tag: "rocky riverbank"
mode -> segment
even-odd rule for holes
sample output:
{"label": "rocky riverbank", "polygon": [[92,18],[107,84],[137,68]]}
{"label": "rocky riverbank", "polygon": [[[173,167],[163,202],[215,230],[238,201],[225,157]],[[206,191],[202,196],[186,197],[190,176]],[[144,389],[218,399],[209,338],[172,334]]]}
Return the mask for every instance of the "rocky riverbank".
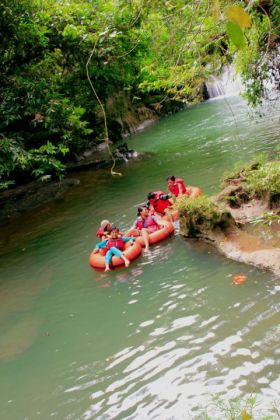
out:
{"label": "rocky riverbank", "polygon": [[279,176],[280,162],[272,162],[263,164],[254,162],[226,179],[224,183],[224,187],[220,194],[212,198],[202,197],[191,201],[184,197],[176,202],[180,213],[180,233],[187,238],[195,238],[212,244],[220,252],[227,257],[237,261],[252,265],[262,269],[271,271],[280,277],[280,183]]}
{"label": "rocky riverbank", "polygon": [[[62,198],[65,193],[69,188],[79,185],[79,179],[68,178],[72,172],[76,172],[80,170],[92,170],[112,165],[112,153],[115,160],[120,163],[132,159],[138,159],[143,157],[136,151],[130,150],[127,144],[126,139],[130,136],[156,123],[160,118],[178,111],[182,109],[185,105],[179,102],[169,100],[163,103],[155,102],[156,98],[150,98],[151,103],[145,104],[133,104],[130,94],[123,92],[117,92],[107,100],[105,105],[108,121],[109,136],[113,141],[96,144],[89,148],[79,155],[72,153],[71,160],[66,163],[66,178],[61,181],[51,181],[43,182],[38,180],[29,182],[32,178],[27,174],[18,174],[16,182],[17,186],[4,191],[0,191],[0,226],[8,224],[15,218],[31,210],[39,207],[48,202]],[[103,115],[97,116],[100,120],[99,123],[102,124]]]}
{"label": "rocky riverbank", "polygon": [[[108,152],[106,143],[102,143],[99,147],[86,152],[76,160],[67,165],[67,176],[60,181],[48,181],[46,182],[38,180],[32,181],[17,187],[0,192],[0,227],[10,223],[16,218],[33,209],[39,208],[49,202],[56,200],[62,199],[65,193],[71,188],[79,186],[81,180],[71,177],[71,172],[90,169],[91,170],[112,165],[112,160]],[[132,159],[141,159],[142,155],[132,150],[123,150],[120,148],[121,152],[115,149],[115,158],[118,163]]]}

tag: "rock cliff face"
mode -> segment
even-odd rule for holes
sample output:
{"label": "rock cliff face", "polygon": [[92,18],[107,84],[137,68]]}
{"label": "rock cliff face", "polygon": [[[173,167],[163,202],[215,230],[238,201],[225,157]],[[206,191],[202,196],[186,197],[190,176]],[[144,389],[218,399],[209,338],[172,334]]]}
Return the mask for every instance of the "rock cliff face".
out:
{"label": "rock cliff face", "polygon": [[133,103],[133,98],[128,94],[124,92],[119,92],[106,100],[106,111],[108,116],[109,136],[112,140],[116,138],[123,138],[138,131],[142,124],[147,121],[156,121],[159,117],[153,106],[149,107],[147,105],[140,103]]}
{"label": "rock cliff face", "polygon": [[[204,202],[197,199],[197,205],[193,204],[179,207],[180,215],[180,233],[187,238],[195,238],[209,242],[228,258],[271,271],[280,277],[280,207],[279,196],[268,191],[264,194],[257,194],[251,198],[246,187],[246,180],[244,176],[229,179],[221,193],[217,196]],[[258,225],[258,221],[267,223]]]}
{"label": "rock cliff face", "polygon": [[[119,91],[107,99],[105,106],[106,113],[109,132],[109,138],[113,141],[126,137],[142,129],[156,121],[162,116],[180,111],[185,107],[184,103],[172,99],[164,100],[163,95],[147,95],[144,99],[133,95],[128,91]],[[103,121],[103,115],[101,112],[97,116],[101,125]]]}

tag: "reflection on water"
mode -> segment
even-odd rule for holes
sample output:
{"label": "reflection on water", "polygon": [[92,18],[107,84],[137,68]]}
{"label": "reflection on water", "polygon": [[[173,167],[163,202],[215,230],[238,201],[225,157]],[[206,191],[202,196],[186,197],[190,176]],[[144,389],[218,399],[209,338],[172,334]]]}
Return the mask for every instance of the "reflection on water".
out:
{"label": "reflection on water", "polygon": [[[275,361],[274,353],[278,346],[279,334],[275,328],[270,327],[269,346],[264,346],[263,333],[268,326],[266,322],[276,322],[280,308],[279,304],[264,311],[266,297],[262,297],[262,302],[257,302],[256,297],[260,292],[245,291],[245,299],[236,289],[237,295],[228,300],[227,306],[223,304],[224,296],[216,297],[219,302],[214,306],[210,299],[215,299],[211,292],[212,287],[205,283],[203,287],[195,288],[193,281],[189,286],[180,282],[173,283],[157,282],[161,288],[159,294],[167,293],[163,303],[152,311],[153,317],[140,316],[138,322],[128,324],[133,328],[129,337],[133,339],[133,344],[105,359],[97,382],[95,370],[88,366],[84,369],[87,373],[82,377],[76,372],[76,385],[65,389],[66,393],[80,393],[85,389],[89,389],[91,402],[84,412],[81,418],[113,418],[117,416],[124,418],[150,418],[154,417],[169,418],[171,410],[175,418],[183,418],[188,415],[194,418],[201,406],[211,402],[211,393],[225,394],[229,397],[238,397],[266,386],[266,395],[275,396],[277,382],[270,387]],[[133,299],[132,305],[141,305],[144,299],[137,293],[138,299]],[[251,282],[256,274],[252,271],[249,275]],[[240,296],[242,303],[235,299]],[[202,306],[204,310],[198,311]]]}
{"label": "reflection on water", "polygon": [[[178,233],[151,248],[151,252],[132,262],[129,268],[104,273],[91,270],[88,264],[88,255],[96,243],[95,233],[100,221],[106,217],[124,229],[132,225],[138,204],[144,201],[149,190],[165,189],[165,177],[171,174],[184,177],[188,184],[198,185],[211,194],[217,191],[222,173],[240,159],[247,160],[258,151],[273,151],[279,141],[278,105],[266,117],[249,120],[247,107],[236,98],[230,101],[231,109],[222,101],[202,104],[164,120],[131,139],[131,148],[149,152],[146,159],[127,163],[122,166],[123,177],[110,178],[107,169],[77,174],[81,181],[80,186],[68,192],[63,200],[33,212],[1,232],[0,301],[0,417],[6,420],[42,418],[73,419],[108,419],[115,418],[148,419],[153,418],[170,419],[201,418],[204,411],[214,413],[211,394],[217,394],[226,399],[259,393],[260,409],[272,405],[279,395],[279,343],[280,333],[279,302],[280,282],[270,274],[223,258],[208,245],[183,240]],[[246,277],[246,283],[237,286],[232,284],[232,276],[242,272]]]}

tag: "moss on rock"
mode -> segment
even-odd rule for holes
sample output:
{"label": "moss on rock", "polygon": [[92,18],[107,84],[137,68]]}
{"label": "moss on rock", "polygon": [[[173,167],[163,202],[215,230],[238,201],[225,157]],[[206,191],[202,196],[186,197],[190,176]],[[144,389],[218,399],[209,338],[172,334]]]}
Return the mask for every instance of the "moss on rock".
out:
{"label": "moss on rock", "polygon": [[280,160],[268,161],[266,156],[263,155],[254,161],[234,171],[235,172],[224,179],[222,184],[223,190],[216,199],[219,202],[224,202],[228,205],[233,208],[239,207],[243,204],[253,199],[258,199],[267,201],[268,209],[280,203]]}
{"label": "moss on rock", "polygon": [[176,200],[175,208],[179,211],[180,217],[180,231],[183,236],[190,237],[209,237],[210,232],[218,229],[225,230],[235,225],[234,220],[228,210],[219,207],[209,198],[205,196],[201,196],[196,198],[190,198],[186,196],[183,196]]}

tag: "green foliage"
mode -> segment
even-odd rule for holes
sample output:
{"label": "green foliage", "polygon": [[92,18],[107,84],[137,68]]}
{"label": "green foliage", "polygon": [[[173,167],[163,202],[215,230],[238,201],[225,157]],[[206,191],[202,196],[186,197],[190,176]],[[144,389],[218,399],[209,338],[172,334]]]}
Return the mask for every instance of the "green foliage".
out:
{"label": "green foliage", "polygon": [[33,168],[32,173],[35,177],[44,180],[49,180],[53,174],[55,178],[61,179],[65,170],[65,166],[55,157],[59,154],[65,155],[69,149],[62,144],[55,146],[50,142],[48,142],[42,146],[38,149],[30,149],[30,166]]}
{"label": "green foliage", "polygon": [[221,209],[213,202],[211,198],[202,195],[202,196],[195,198],[190,198],[187,196],[183,196],[177,199],[174,207],[179,211],[180,216],[181,228],[184,230],[184,234],[189,237],[196,237],[207,232],[212,231],[217,228],[226,229],[233,223],[232,217],[226,209]]}
{"label": "green foliage", "polygon": [[214,415],[210,415],[206,413],[200,418],[204,418],[208,420],[218,420],[222,419],[227,420],[277,420],[279,417],[279,402],[274,402],[270,408],[262,409],[260,405],[261,400],[257,395],[253,394],[247,397],[241,397],[228,400],[223,399],[220,395],[212,395],[212,402],[210,407],[208,411],[216,413]]}
{"label": "green foliage", "polygon": [[[61,176],[62,168],[56,161],[51,160],[43,146],[50,144],[57,145],[64,144],[71,154],[79,153],[104,136],[102,125],[98,112],[99,106],[90,89],[85,73],[85,64],[91,52],[94,52],[89,68],[90,74],[100,98],[105,101],[113,93],[135,83],[139,74],[138,53],[143,50],[143,46],[138,44],[138,30],[140,15],[137,7],[129,4],[122,6],[113,1],[103,2],[98,0],[93,8],[90,1],[60,1],[48,0],[44,2],[34,0],[4,1],[0,5],[0,32],[2,37],[0,46],[1,60],[0,66],[2,81],[0,88],[0,127],[6,139],[13,139],[9,147],[10,153],[4,150],[7,168],[1,172],[2,180],[14,170],[22,169],[21,161],[15,157],[12,151],[16,149],[15,142],[19,141],[18,148],[29,162],[25,169],[36,166],[32,173],[37,176],[41,175],[51,167],[57,175]],[[7,178],[4,185],[10,185]],[[56,150],[58,156],[62,154]]]}
{"label": "green foliage", "polygon": [[257,400],[256,396],[252,396],[246,399],[242,399],[238,398],[227,401],[224,401],[221,397],[217,396],[213,396],[213,400],[214,404],[220,412],[224,415],[226,419],[237,420],[249,420],[253,419],[253,411],[256,404]]}
{"label": "green foliage", "polygon": [[151,6],[150,14],[144,23],[144,27],[146,35],[152,43],[149,52],[149,56],[143,61],[140,88],[148,92],[156,92],[165,91],[169,96],[186,101],[193,102],[201,100],[201,87],[205,78],[211,74],[214,67],[217,72],[217,63],[219,62],[218,69],[222,66],[223,60],[218,40],[221,28],[217,29],[216,23],[213,17],[209,15],[208,7],[206,3],[197,4],[193,3],[186,4],[175,0],[172,4],[172,11],[165,19],[166,9],[157,5]]}
{"label": "green foliage", "polygon": [[221,183],[221,187],[224,188],[227,184],[233,180],[239,180],[244,181],[246,180],[246,176],[245,174],[249,172],[253,169],[255,169],[262,165],[266,164],[268,161],[268,155],[265,153],[261,153],[256,156],[255,156],[254,160],[249,162],[245,163],[241,161],[237,161],[234,165],[234,166],[233,170],[230,170],[224,173],[222,179]]}
{"label": "green foliage", "polygon": [[268,211],[270,212],[265,212],[261,215],[253,219],[250,223],[254,225],[260,224],[264,225],[268,225],[271,226],[274,222],[278,222],[276,223],[280,224],[280,216],[272,211]]}
{"label": "green foliage", "polygon": [[181,196],[177,199],[175,203],[174,208],[179,211],[180,215],[186,213],[190,215],[198,215],[207,216],[212,214],[216,212],[216,207],[212,200],[208,197],[204,195],[195,198],[191,198],[191,199],[187,196]]}
{"label": "green foliage", "polygon": [[8,179],[11,172],[17,169],[26,169],[29,164],[29,155],[27,151],[25,151],[21,144],[21,139],[9,139],[3,135],[1,135],[0,140],[0,189],[5,189],[14,184],[14,182],[12,179]]}
{"label": "green foliage", "polygon": [[68,152],[68,148],[64,144],[54,145],[49,141],[38,149],[31,149],[27,151],[22,147],[20,139],[11,139],[3,136],[0,139],[0,189],[4,189],[14,184],[13,179],[7,179],[10,175],[12,173],[17,170],[27,170],[31,171],[35,178],[39,178],[43,180],[49,179],[52,177],[61,179],[65,170],[65,166],[57,158],[58,155],[64,155]]}
{"label": "green foliage", "polygon": [[[251,198],[266,198],[272,207],[276,203],[280,203],[280,160],[268,161],[268,156],[265,154],[261,154],[252,161],[246,164],[240,165],[232,172],[227,174],[223,181],[222,186],[224,189],[227,185],[236,186],[236,189],[232,189],[232,196],[224,196],[223,199],[233,204],[240,205],[242,202],[247,201]],[[276,220],[279,216],[270,212],[253,221],[255,223],[264,222],[264,223]]]}
{"label": "green foliage", "polygon": [[[85,66],[89,58],[88,72],[100,101],[104,104],[113,96],[122,91],[131,92],[131,98],[141,101],[148,95],[155,95],[158,100],[146,100],[151,104],[172,98],[193,103],[202,100],[202,84],[211,75],[219,74],[225,63],[234,61],[247,85],[247,98],[255,104],[264,92],[264,81],[268,67],[263,52],[267,50],[268,32],[275,37],[279,13],[279,0],[271,8],[267,15],[252,1],[249,6],[241,1],[234,5],[228,0],[214,0],[210,3],[197,1],[189,2],[182,0],[159,1],[123,0],[93,1],[87,0],[3,0],[0,4],[1,61],[0,108],[0,128],[5,138],[11,139],[11,144],[2,150],[7,160],[1,173],[2,181],[9,185],[9,173],[22,167],[23,163],[32,170],[29,160],[34,155],[29,150],[38,150],[49,142],[56,147],[63,143],[69,150],[69,156],[82,151],[105,137],[104,128],[100,112],[100,104],[92,92],[87,79]],[[61,174],[61,169],[57,166],[56,173]],[[62,154],[57,150],[56,159]],[[67,155],[58,159],[68,159]]]}
{"label": "green foliage", "polygon": [[246,44],[245,39],[243,32],[239,26],[233,22],[229,21],[227,24],[226,29],[228,35],[233,44],[239,49],[243,48]]}
{"label": "green foliage", "polygon": [[256,169],[249,169],[245,170],[246,184],[246,189],[251,196],[263,196],[268,193],[275,195],[280,195],[280,161],[271,161],[258,166]]}

